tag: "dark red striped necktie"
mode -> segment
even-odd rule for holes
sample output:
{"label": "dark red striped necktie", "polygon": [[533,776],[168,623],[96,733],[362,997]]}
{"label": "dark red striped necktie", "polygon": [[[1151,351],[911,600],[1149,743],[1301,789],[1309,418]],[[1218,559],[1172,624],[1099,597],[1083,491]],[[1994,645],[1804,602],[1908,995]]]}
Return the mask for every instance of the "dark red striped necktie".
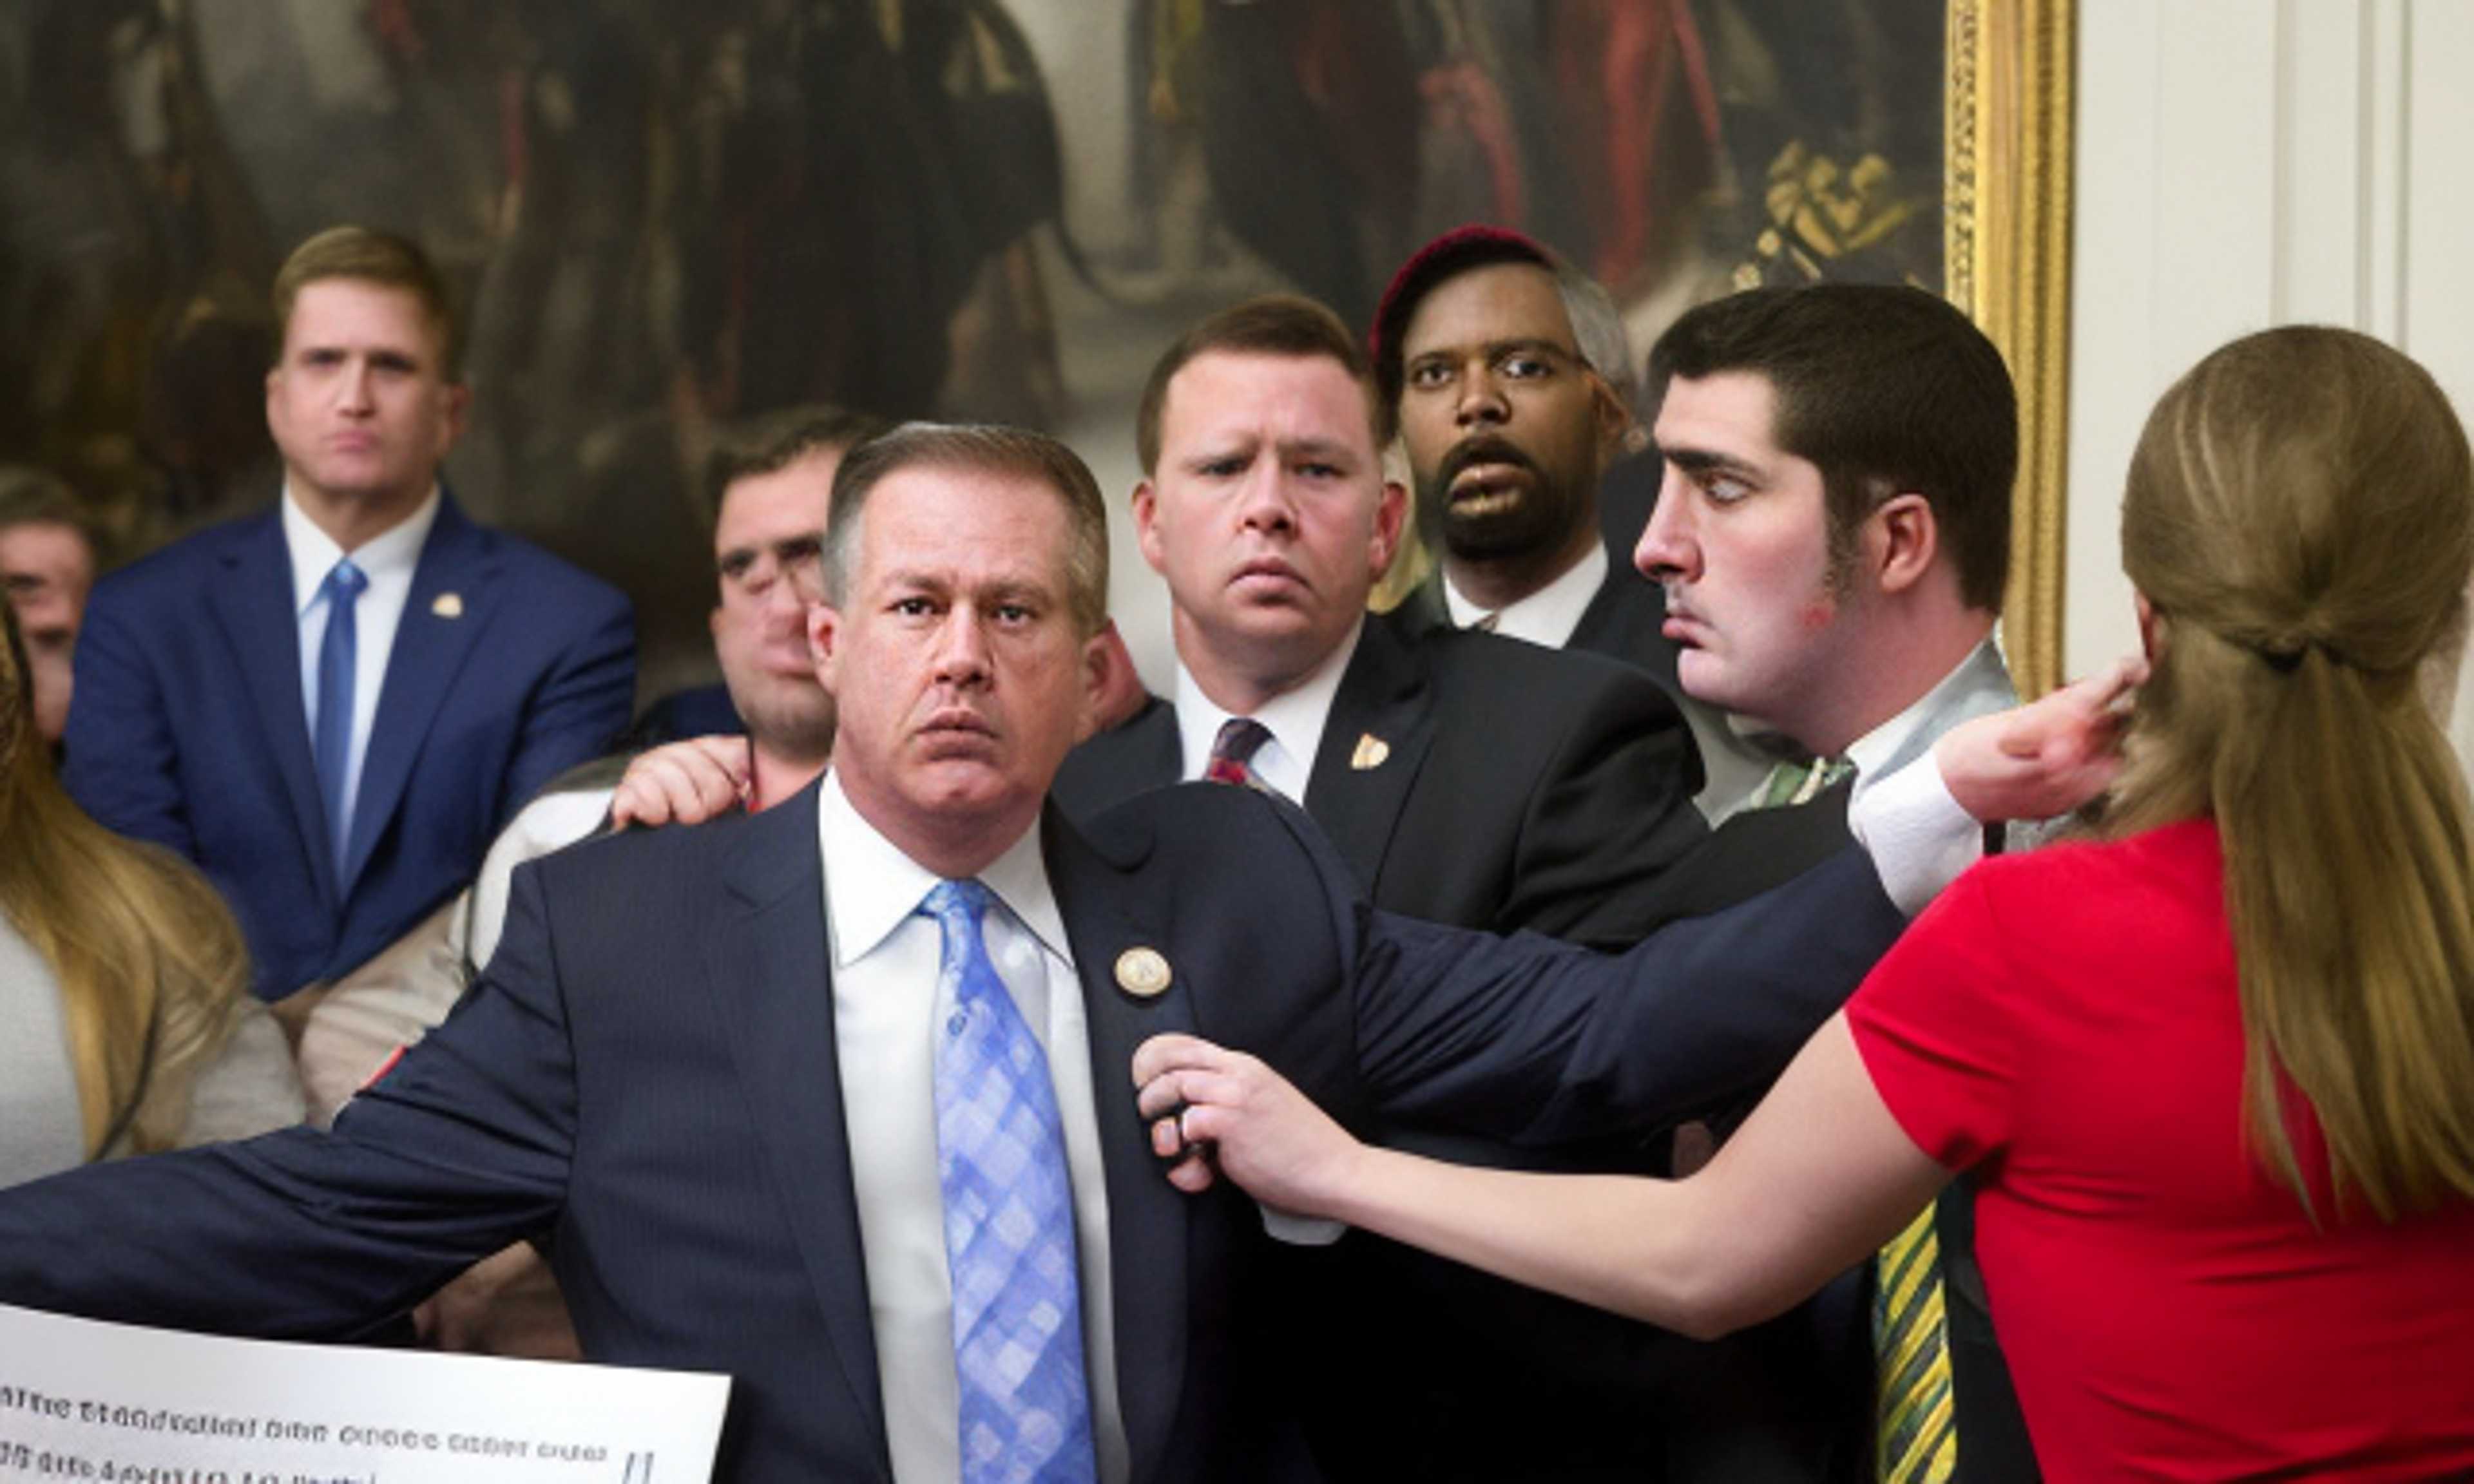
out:
{"label": "dark red striped necktie", "polygon": [[1217,731],[1202,776],[1211,781],[1259,788],[1266,787],[1251,766],[1251,758],[1271,737],[1269,730],[1258,722],[1246,717],[1232,717]]}

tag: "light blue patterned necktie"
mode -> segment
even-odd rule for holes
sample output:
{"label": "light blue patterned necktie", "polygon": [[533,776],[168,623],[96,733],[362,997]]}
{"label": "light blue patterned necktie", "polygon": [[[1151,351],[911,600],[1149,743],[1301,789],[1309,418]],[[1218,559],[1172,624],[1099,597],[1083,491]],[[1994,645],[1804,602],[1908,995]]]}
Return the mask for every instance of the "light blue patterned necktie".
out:
{"label": "light blue patterned necktie", "polygon": [[941,936],[939,1003],[953,1007],[936,1030],[935,1112],[959,1400],[959,1441],[962,1484],[1093,1484],[1096,1466],[1081,1331],[1074,1210],[1060,1118],[1044,1051],[989,961],[981,929],[993,894],[978,880],[939,882],[917,910],[936,922]]}
{"label": "light blue patterned necktie", "polygon": [[347,860],[353,802],[348,791],[357,654],[355,610],[359,595],[369,583],[367,578],[348,558],[337,561],[321,586],[328,606],[318,668],[318,703],[313,736],[313,759],[328,826],[330,853],[340,887]]}

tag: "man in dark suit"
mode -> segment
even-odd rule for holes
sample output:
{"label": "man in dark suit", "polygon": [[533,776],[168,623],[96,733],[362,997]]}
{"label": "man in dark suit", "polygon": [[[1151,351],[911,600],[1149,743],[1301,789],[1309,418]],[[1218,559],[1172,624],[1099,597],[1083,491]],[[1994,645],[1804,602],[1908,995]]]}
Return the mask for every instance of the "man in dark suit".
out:
{"label": "man in dark suit", "polygon": [[285,464],[284,492],[274,511],[196,534],[96,586],[78,651],[64,784],[89,814],[121,833],[165,845],[202,867],[235,911],[247,937],[259,996],[279,999],[365,961],[469,882],[495,832],[543,781],[599,753],[625,723],[633,690],[633,619],[621,594],[526,544],[473,524],[438,484],[437,469],[462,425],[465,404],[443,282],[415,245],[361,227],[322,231],[292,253],[274,283],[282,357],[267,376],[267,419]]}
{"label": "man in dark suit", "polygon": [[1629,946],[1661,920],[1655,892],[1664,868],[1703,836],[1687,800],[1696,778],[1689,739],[1658,688],[1620,666],[1450,630],[1418,634],[1365,606],[1399,533],[1405,491],[1382,478],[1382,414],[1370,401],[1362,356],[1337,317],[1308,300],[1276,296],[1241,304],[1198,323],[1156,362],[1143,402],[1137,440],[1147,474],[1132,497],[1142,554],[1169,584],[1178,664],[1177,698],[1091,739],[1069,757],[1055,784],[1058,801],[1079,818],[1138,792],[1206,775],[1224,730],[1261,729],[1241,763],[1250,778],[1301,804],[1337,846],[1377,905],[1436,921],[1498,931],[1528,928],[1600,946]]}
{"label": "man in dark suit", "polygon": [[[1756,808],[1727,820],[1704,854],[1790,872],[1837,850],[1883,800],[1904,795],[1960,826],[1884,873],[1891,895],[1912,913],[1985,847],[1934,763],[1936,743],[1958,725],[2016,701],[1993,634],[2006,584],[2017,437],[2015,395],[1998,349],[1952,305],[1921,290],[1828,283],[1740,294],[1689,310],[1656,344],[1648,367],[1663,476],[1636,555],[1640,570],[1664,584],[1682,683],[1692,696],[1773,727],[1831,766],[1807,772],[1801,788],[1771,787]],[[1881,1380],[1880,1478],[1987,1481],[2033,1480],[2036,1472],[1972,1257],[1972,1208],[1962,1184],[1894,1252],[1910,1271],[1925,1271],[1936,1243],[1948,1248],[1947,1324],[1921,1321]],[[1871,1328],[1895,1338],[1907,1316],[1883,1304]],[[1930,1276],[1902,1292],[1931,1293],[1941,1281]]]}
{"label": "man in dark suit", "polygon": [[[1368,910],[1340,861],[1293,809],[1245,788],[1164,791],[1097,819],[1087,839],[1042,802],[1096,688],[1106,577],[1105,510],[1079,460],[1036,434],[911,426],[853,452],[838,474],[812,639],[840,716],[831,770],[810,794],[764,814],[596,842],[521,868],[502,948],[457,1012],[320,1135],[300,1130],[227,1149],[91,1169],[0,1194],[0,1302],[253,1334],[347,1335],[519,1234],[547,1240],[589,1356],[731,1373],[736,1377],[719,1474],[728,1481],[1068,1479],[1171,1484],[1303,1478],[1281,1368],[1319,1335],[1271,1331],[1260,1297],[1268,1214],[1225,1192],[1192,1204],[1162,1180],[1133,1102],[1131,1050],[1154,1031],[1185,1028],[1256,1049],[1344,1117],[1416,1116],[1541,1140],[1652,1127],[1737,1092],[1810,1032],[1903,922],[1861,857],[1843,854],[1751,913],[1677,925],[1627,958],[1423,925]],[[1016,1251],[1040,1256],[994,1285],[997,1305],[959,1324],[957,1273],[1009,1225],[952,1182],[992,1126],[1015,1140],[1006,1191],[1025,1193]],[[983,1322],[1025,1343],[1026,1362],[992,1376],[972,1358]],[[1002,1033],[1014,1049],[958,1073],[947,1059]],[[947,1106],[1007,1089],[987,1122]]]}
{"label": "man in dark suit", "polygon": [[[1377,906],[1429,921],[1625,947],[1675,914],[1743,898],[1778,876],[1765,859],[1733,856],[1686,871],[1673,864],[1704,837],[1688,800],[1698,776],[1674,712],[1646,676],[1596,657],[1362,610],[1399,529],[1404,492],[1381,477],[1387,419],[1355,342],[1326,310],[1304,300],[1272,298],[1224,311],[1192,327],[1154,365],[1136,437],[1147,473],[1133,502],[1144,556],[1169,584],[1179,665],[1176,700],[1077,748],[1057,777],[1056,799],[1079,818],[1132,794],[1213,773],[1215,739],[1241,720],[1269,730],[1246,761],[1247,776],[1304,804]],[[1283,1302],[1328,1336],[1303,1355],[1316,1455],[1334,1479],[1591,1479],[1698,1468],[1695,1478],[1762,1478],[1771,1418],[1803,1403],[1802,1383],[1762,1377],[1748,1354],[1763,1337],[1702,1347],[1355,1233],[1329,1252],[1284,1255]],[[1532,1168],[1645,1169],[1658,1160],[1637,1143],[1612,1138],[1587,1149],[1525,1150],[1403,1121],[1379,1128],[1382,1141],[1456,1161]],[[1555,356],[1574,405],[1596,406],[1604,389],[1571,363],[1567,330],[1523,346],[1535,380]],[[1712,1422],[1744,1415],[1755,1393],[1778,1404],[1739,1429]]]}
{"label": "man in dark suit", "polygon": [[1766,772],[1770,761],[1737,736],[1718,710],[1696,702],[1677,681],[1675,645],[1661,632],[1666,611],[1659,585],[1635,569],[1630,558],[1658,482],[1655,456],[1626,450],[1637,430],[1631,405],[1617,388],[1632,382],[1629,341],[1605,289],[1528,237],[1499,227],[1468,226],[1442,235],[1411,256],[1396,273],[1378,308],[1371,333],[1375,381],[1396,419],[1413,476],[1417,531],[1437,564],[1399,609],[1411,624],[1488,629],[1539,645],[1599,654],[1647,672],[1679,704],[1699,750],[1709,789],[1698,801],[1715,818]]}

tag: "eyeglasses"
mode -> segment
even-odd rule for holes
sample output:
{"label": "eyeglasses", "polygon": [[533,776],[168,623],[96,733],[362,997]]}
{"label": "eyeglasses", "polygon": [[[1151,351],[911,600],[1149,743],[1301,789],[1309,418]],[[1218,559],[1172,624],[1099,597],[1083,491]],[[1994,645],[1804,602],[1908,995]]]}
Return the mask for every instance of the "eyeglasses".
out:
{"label": "eyeglasses", "polygon": [[813,535],[782,540],[766,547],[738,548],[724,554],[716,563],[716,575],[725,588],[734,588],[753,598],[765,594],[782,575],[788,572],[803,601],[816,601],[821,595],[821,539]]}

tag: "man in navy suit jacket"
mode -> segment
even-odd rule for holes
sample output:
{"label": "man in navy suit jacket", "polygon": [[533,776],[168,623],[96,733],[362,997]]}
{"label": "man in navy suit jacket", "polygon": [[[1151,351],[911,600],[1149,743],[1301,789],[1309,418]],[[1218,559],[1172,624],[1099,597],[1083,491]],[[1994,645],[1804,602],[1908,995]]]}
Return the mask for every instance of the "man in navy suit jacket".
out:
{"label": "man in navy suit jacket", "polygon": [[260,1335],[348,1335],[413,1301],[473,1258],[525,1234],[546,1241],[590,1357],[727,1372],[736,1379],[719,1476],[736,1482],[954,1478],[956,1373],[927,1047],[944,1028],[936,926],[910,912],[931,881],[977,879],[991,896],[988,955],[1042,1041],[1071,1169],[1087,1363],[1096,1466],[1069,1476],[1111,1484],[1304,1478],[1282,1363],[1320,1336],[1273,1330],[1262,1292],[1267,1215],[1225,1190],[1190,1203],[1160,1177],[1132,1096],[1130,1054],[1151,1034],[1190,1029],[1257,1050],[1346,1119],[1419,1116],[1541,1141],[1653,1127],[1737,1094],[1823,1019],[1902,922],[1861,855],[1846,851],[1747,913],[1679,924],[1621,960],[1526,936],[1501,939],[1394,919],[1367,908],[1345,864],[1294,809],[1250,789],[1164,789],[1093,820],[1087,839],[1042,802],[1097,690],[1106,573],[1104,505],[1079,460],[1037,434],[910,427],[859,449],[841,467],[812,641],[841,718],[830,772],[808,795],[764,814],[595,842],[521,868],[499,953],[452,1017],[320,1134],[300,1130],[228,1148],[91,1169],[0,1194],[0,1302]]}
{"label": "man in navy suit jacket", "polygon": [[633,615],[621,594],[525,543],[472,524],[439,485],[437,469],[462,424],[468,391],[453,378],[454,343],[442,281],[417,246],[363,227],[340,227],[312,237],[289,257],[274,283],[282,357],[267,378],[268,419],[286,469],[277,509],[198,534],[115,574],[94,589],[78,653],[63,780],[75,800],[109,828],[169,847],[204,869],[234,909],[248,940],[259,997],[277,999],[363,963],[469,882],[497,829],[548,778],[598,754],[626,723],[633,691]]}

